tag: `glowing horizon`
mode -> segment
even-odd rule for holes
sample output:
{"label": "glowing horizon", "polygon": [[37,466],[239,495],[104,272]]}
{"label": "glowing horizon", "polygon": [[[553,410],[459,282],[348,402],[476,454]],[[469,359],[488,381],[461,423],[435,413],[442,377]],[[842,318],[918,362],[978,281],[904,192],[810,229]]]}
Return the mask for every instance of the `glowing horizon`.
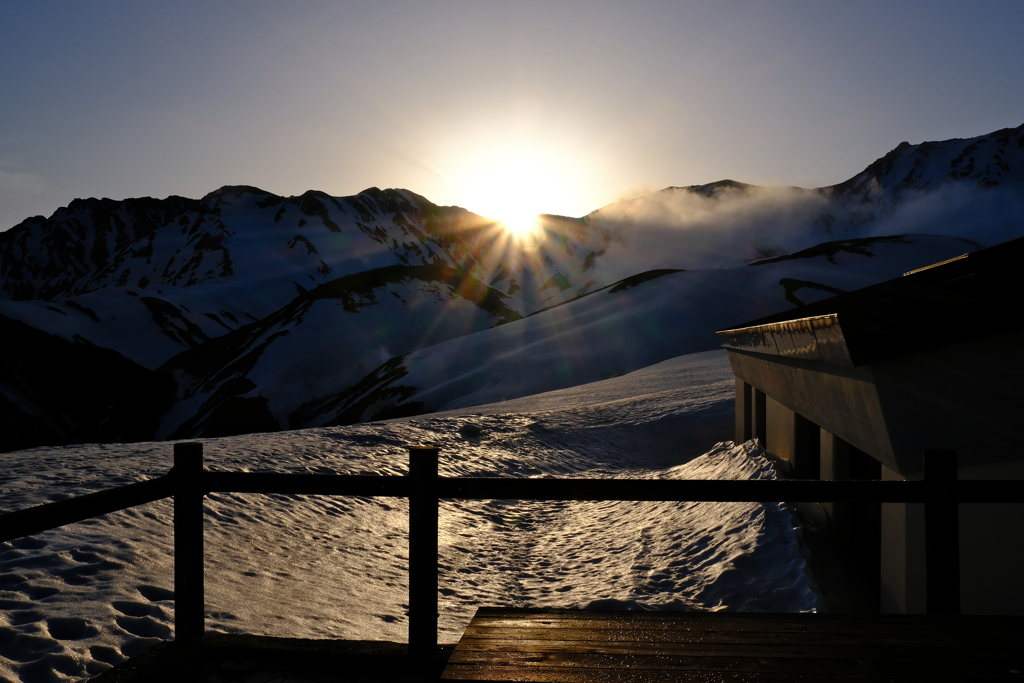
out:
{"label": "glowing horizon", "polygon": [[481,130],[470,147],[459,155],[450,155],[440,167],[459,206],[501,224],[515,241],[526,243],[535,237],[540,227],[539,216],[543,214],[584,215],[599,207],[593,205],[581,212],[578,208],[592,202],[593,185],[600,174],[599,165],[591,163],[589,168],[580,162],[581,151],[572,149],[571,141],[560,139],[549,131],[524,126],[515,139],[495,141],[493,131]]}
{"label": "glowing horizon", "polygon": [[84,4],[58,0],[12,6],[3,25],[4,134],[0,141],[0,231],[84,197],[200,197],[223,185],[253,185],[286,197],[314,189],[344,197],[371,187],[409,189],[437,204],[454,205],[506,222],[520,235],[536,212],[578,217],[648,188],[697,185],[728,178],[751,184],[820,187],[844,181],[899,144],[977,136],[1020,124],[1024,98],[1019,71],[1024,45],[1014,33],[1024,17],[1024,5],[1003,0],[981,12],[967,3],[909,1],[886,9],[886,21],[854,4],[754,3],[741,12],[723,3],[634,3],[595,8],[576,0],[564,3],[314,3],[300,11],[285,3],[116,3]]}

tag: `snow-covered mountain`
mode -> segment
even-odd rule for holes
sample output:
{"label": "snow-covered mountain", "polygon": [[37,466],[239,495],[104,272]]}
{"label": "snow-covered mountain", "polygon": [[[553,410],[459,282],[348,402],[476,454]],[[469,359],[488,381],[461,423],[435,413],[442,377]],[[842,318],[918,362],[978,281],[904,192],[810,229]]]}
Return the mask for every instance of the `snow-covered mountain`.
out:
{"label": "snow-covered mountain", "polygon": [[[173,377],[177,385],[167,409],[166,394],[145,404],[153,411],[137,421],[146,433],[85,430],[86,423],[122,424],[113,414],[64,420],[51,397],[29,391],[14,372],[0,378],[4,419],[14,425],[28,417],[51,428],[46,443],[83,438],[109,439],[207,436],[355,422],[510,398],[615,376],[678,355],[715,347],[714,329],[899,275],[914,268],[1024,234],[1024,130],[1024,125],[972,139],[901,145],[844,183],[820,189],[764,188],[731,181],[671,189],[602,208],[582,218],[543,216],[533,239],[515,240],[499,224],[457,207],[438,206],[408,190],[370,190],[345,198],[314,191],[287,198],[248,186],[226,186],[200,199],[78,199],[47,218],[34,216],[0,235],[0,315],[28,326],[50,341],[111,351],[97,365],[116,375]],[[122,415],[126,410],[108,401],[110,411]],[[37,353],[34,364],[53,363]]]}
{"label": "snow-covered mountain", "polygon": [[904,142],[848,180],[833,186],[812,189],[758,186],[727,180],[698,186],[674,187],[599,209],[586,217],[588,224],[599,227],[611,237],[610,258],[643,262],[647,268],[725,268],[752,260],[791,253],[828,240],[919,233],[969,237],[988,246],[1024,235],[1024,125],[973,138],[911,144]]}
{"label": "snow-covered mountain", "polygon": [[920,143],[914,146],[905,141],[849,180],[833,186],[820,188],[819,192],[829,200],[828,210],[822,213],[820,220],[827,229],[835,228],[846,231],[894,216],[904,205],[925,199],[934,193],[953,190],[974,195],[987,190],[1008,189],[1019,194],[1024,187],[1024,125],[1012,129],[1008,128],[975,138]]}
{"label": "snow-covered mountain", "polygon": [[566,304],[515,322],[456,338],[389,360],[359,383],[340,393],[304,404],[288,416],[290,428],[348,424],[382,418],[488,404],[615,377],[681,355],[718,348],[714,331],[760,317],[760,311],[780,311],[895,277],[907,271],[976,249],[979,245],[968,240],[940,236],[912,235],[831,242],[794,255],[758,262],[749,267],[687,271],[649,271]]}
{"label": "snow-covered mountain", "polygon": [[596,261],[607,239],[582,221],[549,216],[536,244],[525,246],[510,240],[498,224],[456,207],[440,207],[406,190],[368,190],[351,197],[335,198],[313,190],[298,197],[279,197],[251,187],[225,187],[200,199],[76,200],[49,218],[30,218],[0,236],[0,312],[49,332],[111,348],[152,369],[173,355],[272,314],[304,292],[342,277],[388,266],[429,266],[464,272],[507,295],[508,306],[522,315],[576,296],[603,283]]}
{"label": "snow-covered mountain", "polygon": [[172,371],[178,381],[180,401],[165,419],[160,437],[175,438],[201,433],[230,434],[251,431],[276,431],[282,425],[281,419],[301,402],[321,396],[335,388],[353,385],[395,352],[426,346],[523,317],[507,303],[510,298],[461,270],[439,265],[404,266],[388,266],[342,277],[299,295],[292,302],[265,318],[178,355],[163,365],[163,369]]}

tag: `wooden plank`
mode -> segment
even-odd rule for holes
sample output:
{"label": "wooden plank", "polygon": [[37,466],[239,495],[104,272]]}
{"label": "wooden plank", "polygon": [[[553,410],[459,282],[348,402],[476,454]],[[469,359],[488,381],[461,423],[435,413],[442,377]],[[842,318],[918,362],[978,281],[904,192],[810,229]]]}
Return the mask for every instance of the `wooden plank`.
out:
{"label": "wooden plank", "polygon": [[179,442],[174,445],[174,468],[169,476],[175,485],[173,506],[174,560],[174,573],[175,641],[180,645],[198,646],[205,630],[204,537],[203,532],[204,498],[201,483],[204,474],[203,461],[203,444],[196,442]]}
{"label": "wooden plank", "polygon": [[[803,621],[795,622],[751,622],[739,623],[725,619],[719,622],[680,620],[670,620],[649,623],[648,628],[694,634],[726,632],[743,633],[824,633],[840,635],[871,634],[883,631],[893,634],[916,634],[940,636],[944,634],[952,634],[958,637],[981,633],[1005,634],[1006,640],[1024,639],[1024,625],[1019,621],[1010,624],[992,623],[985,619],[971,620],[962,625],[943,623],[932,624],[868,622]],[[569,628],[600,630],[643,627],[645,623],[603,619],[599,620],[505,619],[480,618],[473,621],[474,626],[482,628],[515,628],[519,627],[555,630]]]}
{"label": "wooden plank", "polygon": [[810,657],[840,659],[900,659],[936,656],[948,659],[982,659],[999,654],[999,650],[982,651],[972,648],[965,650],[952,650],[947,647],[933,648],[921,647],[913,648],[900,646],[884,647],[862,647],[857,645],[831,646],[736,644],[673,643],[652,643],[635,640],[600,642],[554,640],[508,640],[504,641],[466,638],[458,643],[457,650],[523,652],[564,652],[606,654],[684,655],[697,656],[733,656],[791,658]]}
{"label": "wooden plank", "polygon": [[408,497],[414,487],[409,476],[347,475],[296,473],[207,471],[204,475],[203,485],[205,493],[222,492],[266,494],[367,496]]}
{"label": "wooden plank", "polygon": [[[937,682],[978,683],[999,680],[989,676],[936,675],[931,673],[924,675],[882,675],[834,673],[823,679],[821,674],[767,673],[753,672],[743,673],[741,678],[737,673],[712,671],[645,671],[641,673],[624,670],[580,668],[573,669],[559,668],[542,668],[500,667],[480,668],[449,665],[440,680],[453,680],[487,682],[512,681],[523,683],[634,683],[639,680],[645,683],[687,683],[691,681],[705,683],[735,681],[745,683],[821,683],[825,680],[837,683],[908,683]],[[1020,677],[1008,676],[1006,680],[1014,680]]]}
{"label": "wooden plank", "polygon": [[852,674],[880,674],[921,675],[939,673],[943,675],[1001,675],[1013,669],[1021,662],[1007,659],[984,658],[980,661],[952,661],[940,657],[930,660],[879,660],[867,659],[845,660],[810,658],[791,659],[738,657],[661,656],[564,653],[532,653],[455,651],[448,660],[449,664],[470,665],[482,664],[490,666],[616,668],[636,670],[762,672],[783,672],[825,674],[835,673]]}
{"label": "wooden plank", "polygon": [[[882,502],[925,502],[929,493],[923,481],[889,480],[747,480],[620,479],[475,477],[461,478],[444,478],[437,480],[438,497],[456,499],[496,499],[566,501],[667,501],[694,502],[809,501],[878,500]],[[989,487],[981,497],[984,502],[1013,502],[1022,498],[1022,492],[1012,482],[984,481]],[[965,502],[973,501],[978,489],[973,482],[961,482],[955,496]]]}
{"label": "wooden plank", "polygon": [[790,644],[827,645],[932,647],[969,644],[974,648],[989,649],[1000,646],[986,632],[955,633],[945,632],[925,634],[911,632],[891,633],[883,631],[855,634],[824,633],[812,631],[799,633],[760,631],[755,632],[711,630],[697,634],[689,631],[633,628],[537,628],[481,627],[472,623],[466,630],[463,637],[482,640],[489,639],[506,641],[527,640],[565,640],[590,642],[630,641],[638,638],[644,642],[665,643],[746,644],[777,645]]}
{"label": "wooden plank", "polygon": [[1011,617],[950,617],[870,615],[704,613],[692,612],[627,612],[480,608],[450,659],[443,680],[602,682],[609,681],[851,681],[919,681],[1022,680],[1024,669],[1024,620]]}
{"label": "wooden plank", "polygon": [[945,628],[967,625],[990,625],[994,627],[1024,629],[1024,622],[1019,617],[968,615],[960,616],[863,614],[849,615],[822,613],[775,613],[647,611],[581,610],[502,608],[479,608],[473,619],[483,622],[499,619],[511,619],[521,623],[525,621],[607,621],[621,624],[635,621],[644,622],[679,622],[687,624],[712,624],[733,623],[763,626],[769,624],[801,623],[814,624],[815,628],[829,625],[844,626],[852,624],[862,624],[886,628],[895,625],[914,625],[922,627]]}
{"label": "wooden plank", "polygon": [[434,489],[438,473],[438,448],[412,445],[409,449],[409,477],[413,483],[413,489],[409,498],[409,544],[408,548],[409,560],[409,641],[410,653],[415,656],[426,656],[435,650],[437,642],[438,607],[438,501]]}
{"label": "wooden plank", "polygon": [[[924,481],[888,480],[706,480],[650,479],[500,478],[478,477],[454,478],[442,477],[437,480],[437,497],[451,499],[494,499],[566,501],[633,501],[726,502],[777,501],[799,502],[871,500],[896,503],[903,502],[924,503],[928,498],[928,486]],[[1008,480],[972,480],[957,482],[949,496],[960,502],[1024,502],[1024,492],[1016,482]]]}
{"label": "wooden plank", "polygon": [[509,619],[537,621],[549,620],[556,621],[579,621],[652,622],[720,623],[725,622],[745,624],[800,623],[805,622],[847,624],[852,623],[881,624],[901,623],[927,626],[938,623],[953,624],[972,621],[990,623],[1002,621],[1007,624],[1019,624],[1020,620],[1013,617],[967,615],[963,616],[894,615],[863,614],[845,615],[822,613],[762,613],[654,611],[609,611],[573,613],[569,611],[539,610],[535,612],[523,612],[512,609],[489,609],[485,612],[479,611],[474,617],[481,620]]}

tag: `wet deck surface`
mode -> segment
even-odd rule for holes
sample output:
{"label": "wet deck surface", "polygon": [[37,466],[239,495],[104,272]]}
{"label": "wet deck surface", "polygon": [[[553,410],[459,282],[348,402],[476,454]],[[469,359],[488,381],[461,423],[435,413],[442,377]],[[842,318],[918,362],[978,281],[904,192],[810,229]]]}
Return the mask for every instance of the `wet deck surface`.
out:
{"label": "wet deck surface", "polygon": [[774,614],[673,612],[616,612],[480,608],[449,659],[441,680],[476,681],[586,682],[769,681],[989,681],[993,680],[1024,681],[1024,619],[1015,617],[948,617],[905,615]]}

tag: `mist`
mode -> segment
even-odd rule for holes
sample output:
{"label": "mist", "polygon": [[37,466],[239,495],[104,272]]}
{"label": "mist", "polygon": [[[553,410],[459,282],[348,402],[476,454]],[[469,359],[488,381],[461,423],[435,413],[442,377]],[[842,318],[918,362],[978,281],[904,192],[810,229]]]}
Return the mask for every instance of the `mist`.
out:
{"label": "mist", "polygon": [[791,252],[815,242],[817,235],[825,235],[818,218],[828,206],[828,200],[819,193],[794,187],[764,187],[736,184],[694,190],[689,188],[669,188],[650,195],[602,208],[587,216],[592,226],[608,232],[611,237],[610,251],[616,250],[616,259],[625,259],[639,266],[638,270],[658,268],[678,268],[689,269],[734,267],[757,259]]}
{"label": "mist", "polygon": [[617,263],[629,263],[635,272],[660,268],[694,269],[729,268],[743,265],[759,259],[792,253],[827,241],[904,234],[930,234],[963,238],[988,246],[1024,235],[1024,196],[1014,188],[972,189],[955,183],[896,201],[886,192],[869,204],[843,205],[840,198],[830,198],[826,192],[792,187],[761,187],[723,181],[714,185],[691,188],[668,188],[653,194],[601,208],[587,217],[591,227],[610,235],[608,251]]}
{"label": "mist", "polygon": [[873,222],[864,236],[922,233],[971,239],[986,247],[1001,243],[1024,235],[1024,195],[1017,189],[1003,187],[985,190],[971,189],[958,185],[949,185],[933,192],[919,195],[895,207],[891,214]]}

